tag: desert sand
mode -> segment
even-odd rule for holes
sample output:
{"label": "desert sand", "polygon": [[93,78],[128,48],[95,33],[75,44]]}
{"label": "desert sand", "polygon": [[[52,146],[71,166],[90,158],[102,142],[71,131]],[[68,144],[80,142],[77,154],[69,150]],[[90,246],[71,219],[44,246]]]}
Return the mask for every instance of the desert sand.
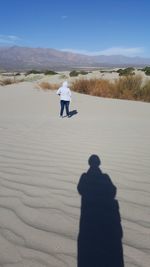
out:
{"label": "desert sand", "polygon": [[116,199],[119,205],[120,221],[123,233],[122,239],[124,264],[125,267],[150,267],[150,170],[149,166],[150,158],[150,103],[100,98],[74,93],[72,99],[70,110],[78,113],[70,118],[59,119],[59,100],[55,91],[43,91],[35,88],[35,83],[29,82],[18,83],[0,88],[0,267],[76,267],[78,260],[77,254],[80,217],[81,213],[81,196],[77,189],[81,175],[89,169],[88,159],[93,154],[97,155],[101,161],[100,167],[103,173],[106,173],[117,190]]}

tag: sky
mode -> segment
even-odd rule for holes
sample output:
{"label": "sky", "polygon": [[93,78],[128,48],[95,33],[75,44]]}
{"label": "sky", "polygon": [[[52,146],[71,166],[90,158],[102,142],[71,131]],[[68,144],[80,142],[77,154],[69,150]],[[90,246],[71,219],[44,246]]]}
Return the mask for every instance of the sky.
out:
{"label": "sky", "polygon": [[131,56],[150,57],[150,0],[73,0],[75,1],[67,0],[0,0],[0,46],[12,46],[16,45],[28,47],[35,47],[52,48],[64,51],[68,51],[90,55],[120,55]]}

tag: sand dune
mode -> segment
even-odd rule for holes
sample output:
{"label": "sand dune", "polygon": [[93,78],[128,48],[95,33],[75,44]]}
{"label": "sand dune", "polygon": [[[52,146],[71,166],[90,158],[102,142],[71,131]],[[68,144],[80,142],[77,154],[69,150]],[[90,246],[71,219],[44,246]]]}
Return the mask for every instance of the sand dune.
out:
{"label": "sand dune", "polygon": [[150,179],[149,161],[150,157],[150,125],[149,121],[150,111],[150,105],[146,103],[100,98],[74,93],[71,105],[71,110],[77,110],[78,113],[70,118],[59,119],[59,99],[54,92],[37,90],[34,83],[24,83],[0,88],[0,224],[0,267],[42,267],[46,266],[55,267],[77,267],[77,243],[81,210],[81,197],[78,192],[77,188],[81,175],[89,169],[88,160],[92,154],[98,155],[101,161],[101,170],[109,175],[112,182],[117,189],[117,198],[120,208],[121,223],[123,231],[123,250],[125,267],[150,267],[150,261]]}

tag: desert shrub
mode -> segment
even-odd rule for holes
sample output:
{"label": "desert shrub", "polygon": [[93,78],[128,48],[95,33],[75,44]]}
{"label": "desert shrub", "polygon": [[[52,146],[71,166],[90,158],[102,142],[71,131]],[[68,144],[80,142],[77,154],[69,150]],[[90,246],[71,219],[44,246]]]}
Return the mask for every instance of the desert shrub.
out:
{"label": "desert shrub", "polygon": [[29,70],[31,71],[27,71],[25,75],[28,76],[26,75],[35,74],[41,74],[43,72],[36,70]]}
{"label": "desert shrub", "polygon": [[69,73],[70,77],[75,77],[79,75],[79,72],[75,70],[74,70]]}
{"label": "desert shrub", "polygon": [[16,77],[12,78],[9,78],[3,79],[0,81],[0,85],[4,86],[7,85],[17,83],[25,81],[23,80],[25,79],[20,79],[18,80],[14,78]]}
{"label": "desert shrub", "polygon": [[142,83],[142,79],[141,76],[137,75],[135,76],[127,75],[129,76],[121,77],[117,80],[116,80],[114,85],[115,87],[115,97],[119,98],[128,99],[136,99],[138,97],[141,87]]}
{"label": "desert shrub", "polygon": [[146,68],[140,69],[145,72],[145,71],[149,71],[150,69],[150,67],[148,66],[144,67]]}
{"label": "desert shrub", "polygon": [[56,75],[57,73],[57,72],[50,70],[45,70],[44,73],[46,75]]}
{"label": "desert shrub", "polygon": [[72,82],[72,86],[71,87],[73,91],[85,94],[90,94],[89,81],[84,79],[78,79],[80,80],[75,80],[77,81]]}
{"label": "desert shrub", "polygon": [[59,89],[57,88],[61,85],[46,82],[42,81],[44,82],[42,82],[38,84],[41,89],[46,90],[51,89],[49,90],[54,90]]}
{"label": "desert shrub", "polygon": [[60,77],[60,79],[64,79],[64,80],[68,78],[67,75],[63,74],[61,74]]}
{"label": "desert shrub", "polygon": [[112,70],[114,71],[108,70],[101,70],[100,73],[112,73],[117,71]]}
{"label": "desert shrub", "polygon": [[96,96],[107,97],[113,97],[113,93],[114,89],[113,82],[112,84],[109,80],[99,79],[95,79],[95,81],[93,81],[93,85],[91,84],[93,86],[92,91],[92,93],[91,94]]}
{"label": "desert shrub", "polygon": [[0,84],[4,86],[7,85],[12,84],[17,82],[15,80],[10,78],[6,78],[6,79],[1,80]]}
{"label": "desert shrub", "polygon": [[144,100],[142,101],[150,102],[150,81],[147,81],[143,87],[142,87],[140,91],[139,100]]}
{"label": "desert shrub", "polygon": [[80,73],[79,74],[83,75],[87,75],[89,73],[86,71],[82,70],[78,72]]}
{"label": "desert shrub", "polygon": [[144,71],[146,75],[150,75],[150,67],[148,66],[147,66],[144,68],[140,70]]}
{"label": "desert shrub", "polygon": [[75,81],[72,83],[72,90],[73,90],[80,93],[88,94],[96,96],[108,97],[112,97],[113,96],[112,92],[113,88],[113,84],[111,84],[108,80],[98,79],[90,79],[88,80],[84,79],[80,79]]}
{"label": "desert shrub", "polygon": [[27,72],[26,75],[33,74],[42,74],[42,73],[46,75],[54,75],[58,74],[58,73],[52,70],[45,70],[41,71],[35,70],[31,70]]}
{"label": "desert shrub", "polygon": [[150,81],[148,82],[143,86],[142,85],[142,77],[138,75],[133,76],[129,75],[128,76],[122,77],[121,77],[113,82],[112,82],[108,80],[100,79],[88,79],[90,80],[84,79],[79,79],[77,80],[72,82],[72,87],[71,85],[72,90],[80,93],[87,94],[95,96],[98,96],[112,98],[124,99],[135,100],[150,101]]}
{"label": "desert shrub", "polygon": [[79,74],[82,75],[87,75],[88,73],[88,72],[83,70],[79,71],[74,70],[69,73],[70,77],[75,77],[79,75]]}
{"label": "desert shrub", "polygon": [[118,74],[119,72],[119,76],[123,76],[132,75],[136,74],[134,72],[134,68],[130,67],[129,67],[125,69],[118,69],[117,72]]}
{"label": "desert shrub", "polygon": [[145,74],[149,76],[150,74],[150,68],[146,70],[145,73]]}
{"label": "desert shrub", "polygon": [[145,74],[149,76],[150,76],[150,71],[146,71]]}

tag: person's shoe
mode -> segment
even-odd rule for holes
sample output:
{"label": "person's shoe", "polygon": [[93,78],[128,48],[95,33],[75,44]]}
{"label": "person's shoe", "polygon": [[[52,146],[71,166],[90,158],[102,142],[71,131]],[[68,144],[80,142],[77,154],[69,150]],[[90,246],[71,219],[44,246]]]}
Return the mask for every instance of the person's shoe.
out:
{"label": "person's shoe", "polygon": [[63,118],[63,116],[61,115],[59,115],[59,118]]}

